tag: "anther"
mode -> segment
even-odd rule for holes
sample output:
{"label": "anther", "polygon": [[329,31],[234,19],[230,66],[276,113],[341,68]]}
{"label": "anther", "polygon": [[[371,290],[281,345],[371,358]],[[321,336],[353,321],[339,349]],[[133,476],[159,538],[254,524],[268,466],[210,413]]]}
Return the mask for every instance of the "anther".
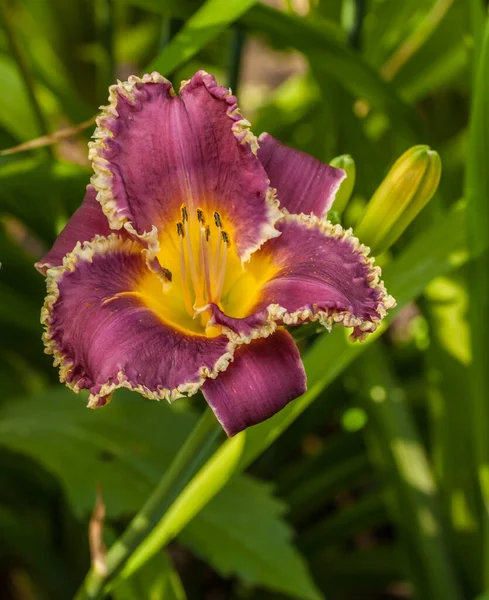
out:
{"label": "anther", "polygon": [[183,238],[185,234],[184,233],[183,223],[179,222],[178,222],[176,226],[177,228],[177,234]]}
{"label": "anther", "polygon": [[210,231],[210,227],[207,225],[205,229],[205,236],[207,243],[209,240],[211,232]]}
{"label": "anther", "polygon": [[203,225],[204,225],[205,221],[203,214],[203,212],[201,209],[197,209],[197,217],[199,222]]}
{"label": "anther", "polygon": [[229,246],[230,244],[229,237],[227,233],[228,232],[222,231],[221,234],[223,241]]}
{"label": "anther", "polygon": [[169,269],[165,268],[161,268],[161,271],[164,276],[167,280],[167,281],[172,282],[172,273]]}
{"label": "anther", "polygon": [[184,223],[188,221],[188,215],[187,208],[185,204],[184,203],[181,207],[182,220]]}
{"label": "anther", "polygon": [[222,224],[220,216],[218,212],[214,212],[214,217],[215,223],[218,228],[221,228],[222,226]]}

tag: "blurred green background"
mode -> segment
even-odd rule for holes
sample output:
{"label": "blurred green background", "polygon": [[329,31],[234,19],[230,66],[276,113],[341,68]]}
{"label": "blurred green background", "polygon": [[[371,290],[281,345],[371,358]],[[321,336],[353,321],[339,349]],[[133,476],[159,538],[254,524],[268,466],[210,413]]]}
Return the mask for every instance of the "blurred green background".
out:
{"label": "blurred green background", "polygon": [[488,436],[487,261],[489,129],[489,77],[485,4],[480,0],[214,0],[202,3],[185,0],[0,0],[0,149],[8,149],[41,136],[56,134],[56,144],[0,155],[0,600],[65,600],[73,597],[90,564],[88,526],[99,486],[106,510],[104,538],[108,547],[125,528],[182,445],[205,405],[201,396],[166,406],[120,390],[107,408],[94,412],[85,409],[85,399],[59,385],[51,358],[43,354],[39,316],[45,290],[43,278],[32,268],[80,203],[90,176],[86,147],[94,126],[82,126],[69,138],[58,132],[92,120],[113,81],[154,68],[177,83],[203,68],[238,92],[241,108],[256,135],[263,131],[326,162],[348,152],[357,164],[355,189],[342,222],[354,228],[367,202],[397,157],[413,144],[428,144],[442,156],[443,174],[438,193],[388,253],[381,256],[387,288],[399,301],[395,317],[373,343],[351,346],[341,329],[327,335],[310,326],[301,342],[312,391],[277,418],[246,435],[246,453],[227,481],[209,483],[197,509],[189,512],[166,536],[167,547],[109,592],[114,600],[281,599],[368,600],[372,599],[469,600],[489,598]]}

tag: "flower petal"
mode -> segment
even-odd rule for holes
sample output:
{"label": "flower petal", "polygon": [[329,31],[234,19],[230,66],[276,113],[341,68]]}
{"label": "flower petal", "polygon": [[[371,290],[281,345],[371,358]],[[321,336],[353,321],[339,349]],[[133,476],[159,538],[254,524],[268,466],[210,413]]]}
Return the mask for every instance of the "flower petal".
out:
{"label": "flower petal", "polygon": [[97,235],[106,236],[110,234],[111,230],[106,217],[96,199],[97,192],[93,186],[89,185],[86,189],[86,193],[82,204],[72,216],[57,238],[51,250],[39,261],[35,265],[40,272],[45,275],[48,268],[61,265],[65,255],[72,251],[78,242],[89,241]]}
{"label": "flower petal", "polygon": [[355,327],[351,337],[363,339],[376,328],[388,309],[396,305],[394,299],[387,295],[384,285],[380,280],[380,269],[373,266],[373,259],[367,258],[368,248],[361,245],[351,232],[313,216],[287,215],[278,225],[281,235],[267,243],[260,251],[253,255],[249,268],[253,271],[255,263],[270,261],[276,266],[276,272],[262,287],[258,300],[245,318],[234,318],[230,315],[224,315],[217,307],[213,307],[213,322],[226,328],[230,339],[238,343],[267,335],[275,329],[278,324],[295,325],[308,320],[317,320],[330,329],[333,323],[341,322],[348,327]]}
{"label": "flower petal", "polygon": [[269,176],[271,185],[276,188],[281,207],[294,214],[314,214],[320,217],[324,216],[331,208],[337,191],[346,174],[342,169],[332,167],[307,154],[283,145],[267,133],[262,133],[258,139],[259,145],[258,156]]}
{"label": "flower petal", "polygon": [[257,141],[248,129],[249,123],[240,116],[235,98],[230,91],[217,85],[213,76],[199,70],[189,81],[182,84],[181,95],[176,96],[169,82],[157,73],[138,78],[133,76],[126,82],[110,88],[109,104],[97,120],[96,141],[91,144],[90,156],[95,172],[92,182],[98,191],[98,197],[113,229],[130,228],[149,242],[157,244],[155,225],[161,236],[168,227],[174,232],[177,221],[181,220],[181,205],[186,204],[191,219],[199,207],[212,219],[214,211],[219,211],[224,226],[230,230],[240,258],[244,260],[267,239],[279,234],[272,226],[281,216],[266,173],[256,155]]}
{"label": "flower petal", "polygon": [[202,388],[203,394],[228,435],[232,436],[250,426],[264,421],[283,408],[286,404],[306,391],[306,376],[299,352],[291,335],[286,330],[278,330],[272,336],[254,341],[241,347],[236,350],[234,360],[225,372],[221,373],[217,379],[207,379]]}
{"label": "flower petal", "polygon": [[99,406],[105,404],[115,388],[124,387],[136,390],[148,397],[172,400],[183,395],[195,393],[207,376],[213,376],[226,367],[231,357],[232,346],[224,335],[210,339],[168,326],[134,293],[141,278],[148,277],[147,266],[138,241],[126,240],[113,233],[109,238],[99,237],[84,245],[78,244],[74,251],[65,257],[62,267],[49,269],[47,279],[48,293],[42,315],[42,321],[46,328],[44,339],[47,352],[55,355],[55,365],[60,364],[60,378],[76,391],[89,388],[91,394],[89,406]]}

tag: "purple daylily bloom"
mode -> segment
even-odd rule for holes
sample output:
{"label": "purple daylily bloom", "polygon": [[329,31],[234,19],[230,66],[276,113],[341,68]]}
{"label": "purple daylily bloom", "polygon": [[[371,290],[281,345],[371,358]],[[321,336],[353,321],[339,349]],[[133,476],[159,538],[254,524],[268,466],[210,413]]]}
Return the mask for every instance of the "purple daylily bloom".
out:
{"label": "purple daylily bloom", "polygon": [[336,321],[353,328],[352,337],[361,339],[374,330],[394,302],[379,279],[380,271],[367,256],[368,250],[348,232],[324,219],[345,172],[283,145],[265,133],[257,141],[239,112],[235,97],[211,76],[200,70],[175,93],[168,81],[156,72],[110,87],[110,104],[100,114],[90,152],[94,173],[83,203],[37,268],[47,276],[47,297],[42,313],[46,350],[60,367],[60,379],[75,391],[89,389],[91,408],[105,405],[116,388],[127,387],[151,398],[173,399],[201,391],[229,436],[274,414],[306,390],[306,377],[298,350],[285,326],[316,320],[328,328]]}

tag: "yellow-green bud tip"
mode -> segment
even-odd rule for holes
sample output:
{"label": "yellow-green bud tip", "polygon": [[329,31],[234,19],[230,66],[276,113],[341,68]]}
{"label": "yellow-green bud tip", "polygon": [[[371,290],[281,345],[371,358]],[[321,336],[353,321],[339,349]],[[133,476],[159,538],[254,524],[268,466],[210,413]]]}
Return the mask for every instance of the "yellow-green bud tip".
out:
{"label": "yellow-green bud tip", "polygon": [[432,150],[426,145],[417,145],[405,152],[395,163],[370,200],[362,217],[355,229],[355,233],[364,244],[371,247],[373,253],[378,254],[388,249],[399,237],[433,196],[437,190],[441,175],[441,161],[437,152]]}

